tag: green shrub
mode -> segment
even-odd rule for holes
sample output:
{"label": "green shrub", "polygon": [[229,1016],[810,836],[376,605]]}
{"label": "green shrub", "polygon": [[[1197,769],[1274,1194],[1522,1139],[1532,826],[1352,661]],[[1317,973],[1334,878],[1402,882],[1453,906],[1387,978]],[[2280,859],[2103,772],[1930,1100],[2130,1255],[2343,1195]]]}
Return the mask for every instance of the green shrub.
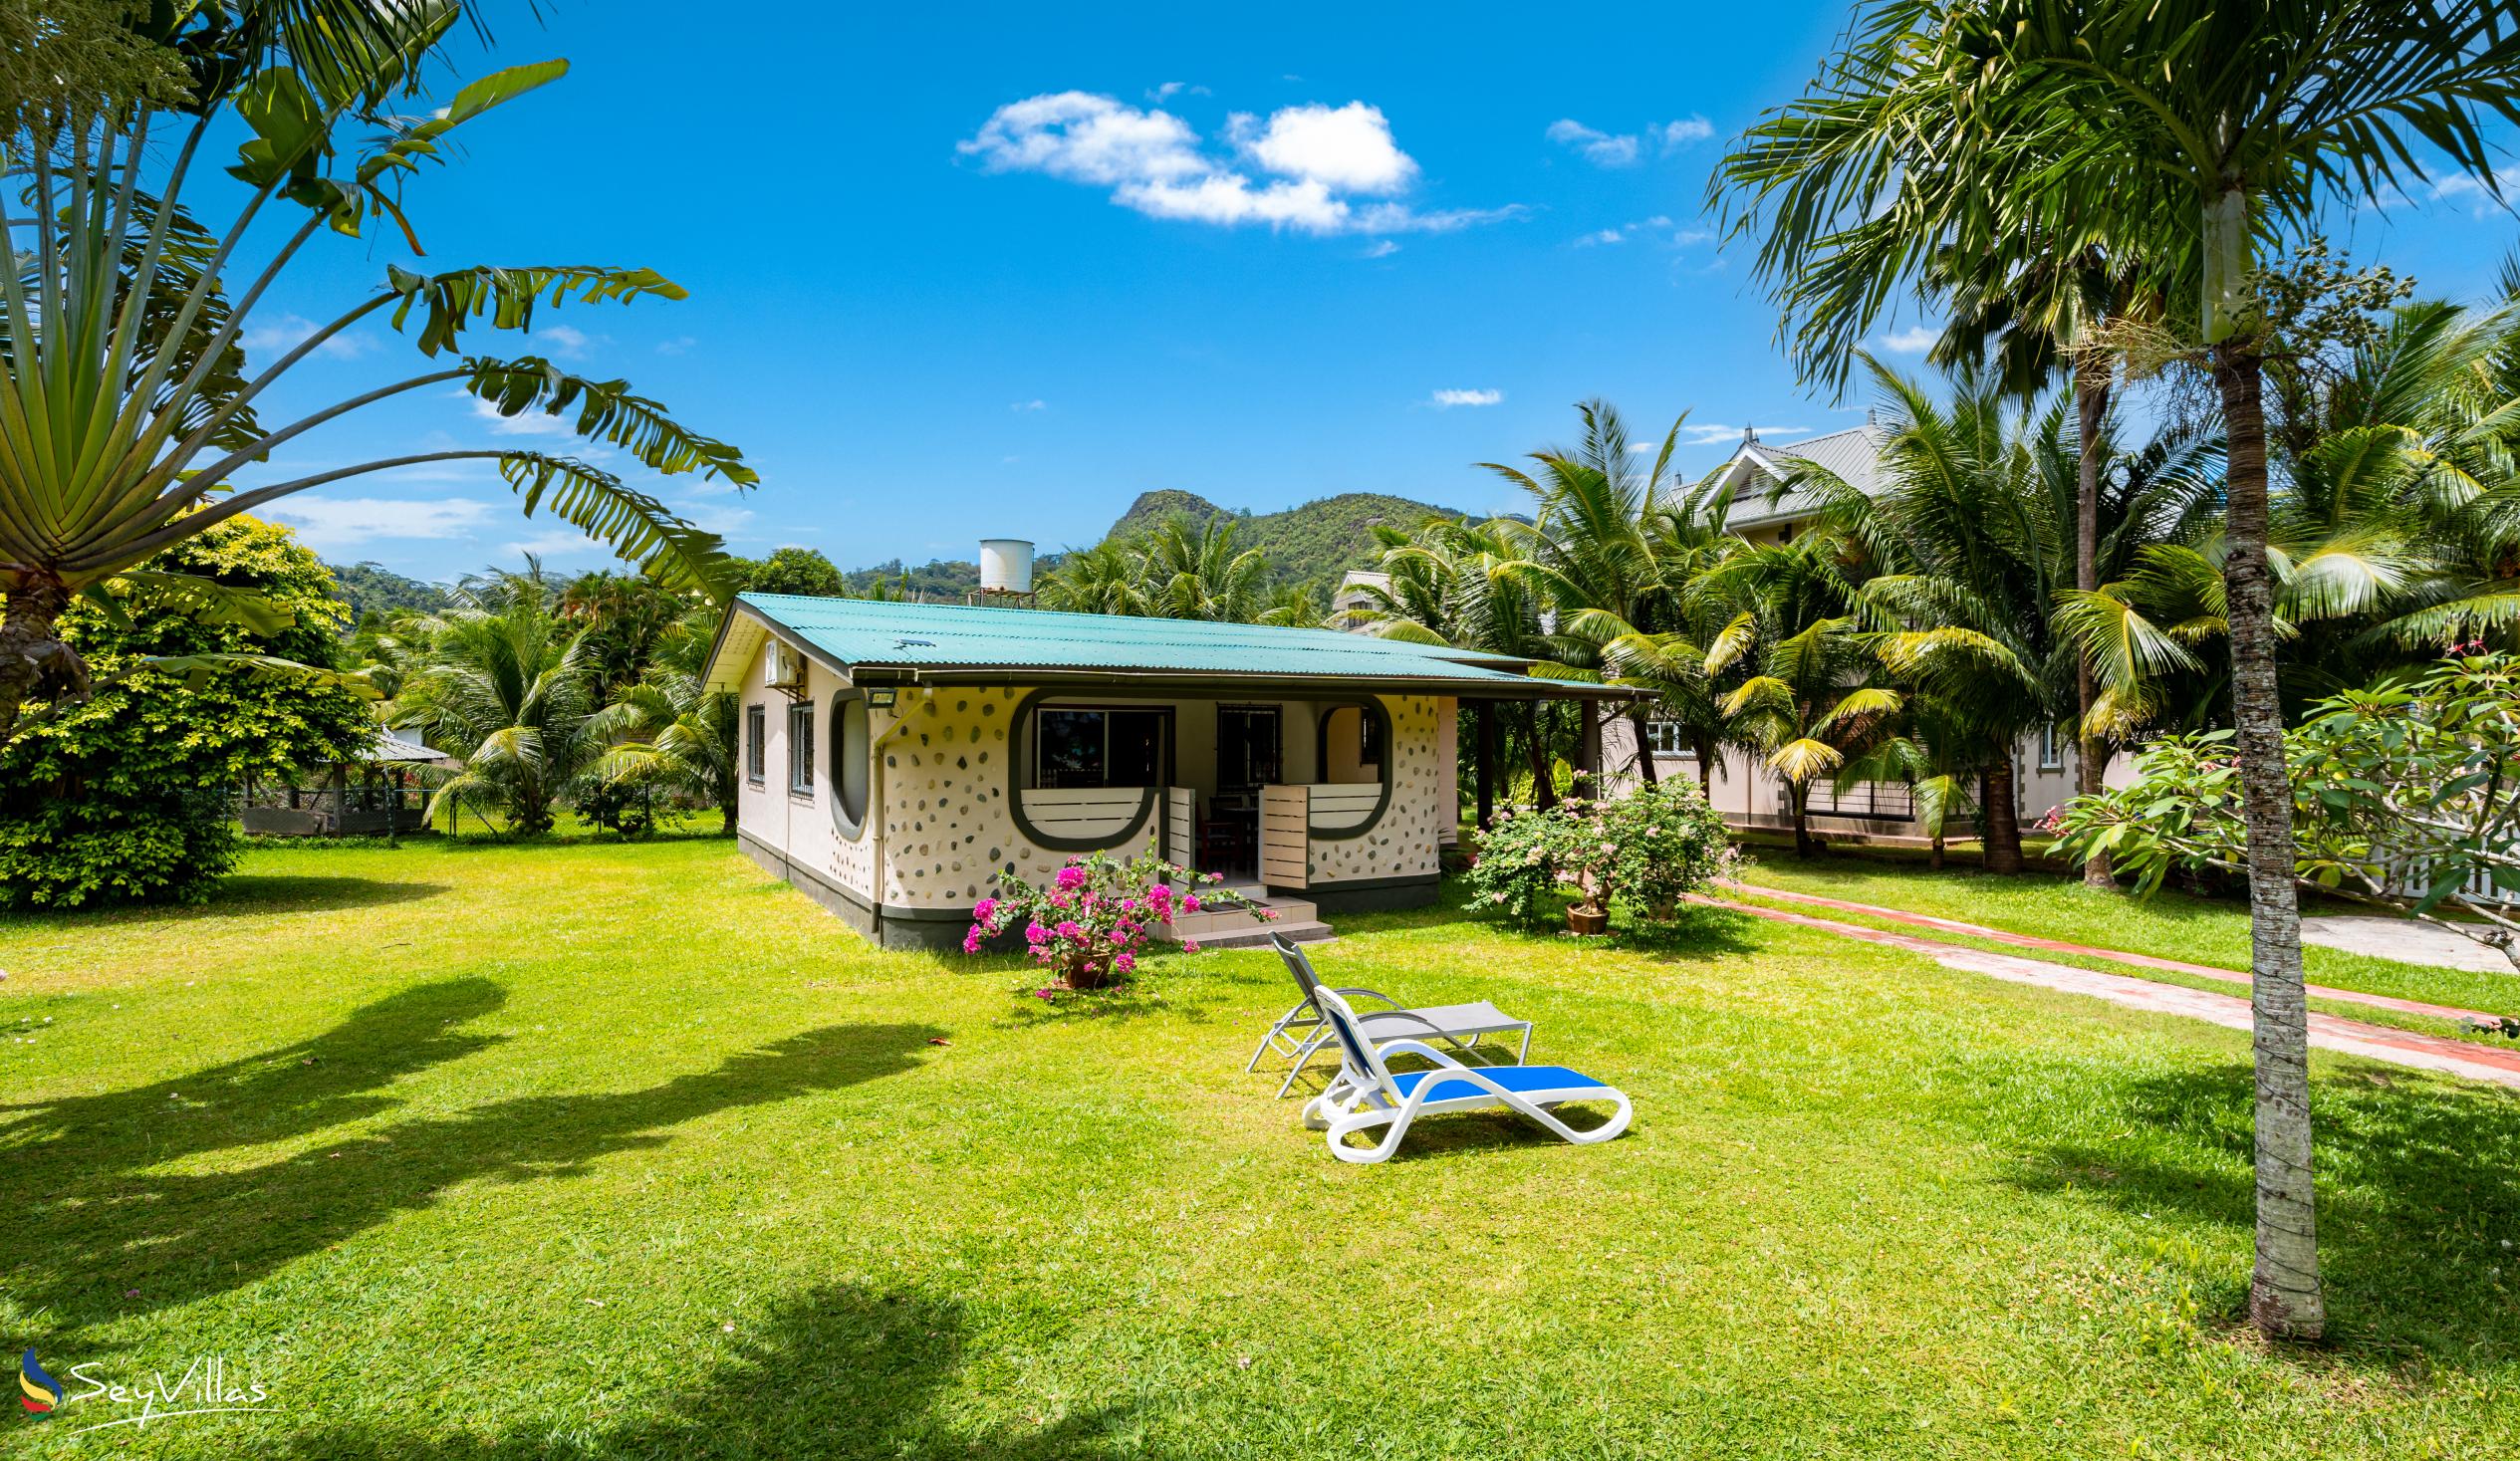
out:
{"label": "green shrub", "polygon": [[[239,669],[212,670],[190,686],[183,677],[141,669],[23,729],[0,753],[0,909],[61,908],[129,901],[199,901],[233,864],[238,845],[228,799],[247,778],[280,780],[358,753],[376,733],[373,713],[351,689],[292,676]],[[261,639],[163,591],[117,579],[104,586],[123,621],[88,600],[76,601],[60,619],[62,632],[100,681],[143,657],[249,652],[330,665],[346,614],[329,571],[284,528],[239,516],[156,555],[145,567],[251,590],[297,615],[292,626]]]}
{"label": "green shrub", "polygon": [[1585,907],[1604,910],[1615,895],[1628,898],[1641,916],[1670,917],[1682,895],[1708,886],[1738,859],[1724,825],[1692,783],[1675,781],[1637,789],[1607,802],[1572,796],[1546,811],[1502,809],[1492,828],[1481,836],[1479,857],[1466,874],[1474,908],[1525,922],[1543,921],[1561,912],[1570,893]]}

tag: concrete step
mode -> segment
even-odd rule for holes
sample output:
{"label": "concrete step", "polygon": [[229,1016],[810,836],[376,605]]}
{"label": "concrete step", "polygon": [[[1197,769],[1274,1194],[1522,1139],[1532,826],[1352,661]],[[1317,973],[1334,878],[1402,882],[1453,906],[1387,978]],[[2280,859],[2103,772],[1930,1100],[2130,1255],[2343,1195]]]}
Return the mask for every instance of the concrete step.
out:
{"label": "concrete step", "polygon": [[1335,929],[1320,921],[1283,919],[1270,922],[1257,922],[1244,918],[1239,928],[1214,934],[1191,934],[1187,940],[1196,942],[1201,950],[1266,946],[1272,933],[1281,934],[1296,943],[1316,942],[1336,937]]}

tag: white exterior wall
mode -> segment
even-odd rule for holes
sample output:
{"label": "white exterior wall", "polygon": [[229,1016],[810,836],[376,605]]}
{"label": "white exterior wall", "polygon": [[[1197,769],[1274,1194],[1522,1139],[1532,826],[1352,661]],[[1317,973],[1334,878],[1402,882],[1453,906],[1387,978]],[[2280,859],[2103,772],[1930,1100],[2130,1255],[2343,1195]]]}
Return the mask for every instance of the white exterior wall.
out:
{"label": "white exterior wall", "polygon": [[[747,666],[739,696],[739,728],[753,705],[764,710],[764,773],[759,783],[739,778],[738,822],[741,833],[807,876],[843,890],[866,905],[897,909],[964,909],[986,895],[1006,869],[1040,883],[1077,853],[1040,845],[1020,827],[1011,805],[1026,746],[1015,714],[1031,687],[947,687],[901,690],[895,708],[869,712],[872,753],[867,818],[855,838],[843,836],[835,821],[831,738],[838,728],[830,697],[850,685],[845,677],[810,661],[807,686],[815,708],[815,778],[810,794],[789,791],[788,693],[768,686],[768,643]],[[1433,875],[1440,832],[1453,816],[1453,762],[1441,731],[1451,723],[1448,699],[1378,696],[1391,722],[1392,796],[1382,820],[1360,837],[1316,841],[1316,877],[1325,881]],[[1174,785],[1214,785],[1215,700],[1174,701]],[[1312,702],[1260,702],[1282,704],[1283,778],[1289,784],[1319,781],[1316,707]],[[1124,858],[1154,850],[1163,818],[1160,806],[1136,830],[1103,850]],[[1061,692],[1060,704],[1167,702]]]}

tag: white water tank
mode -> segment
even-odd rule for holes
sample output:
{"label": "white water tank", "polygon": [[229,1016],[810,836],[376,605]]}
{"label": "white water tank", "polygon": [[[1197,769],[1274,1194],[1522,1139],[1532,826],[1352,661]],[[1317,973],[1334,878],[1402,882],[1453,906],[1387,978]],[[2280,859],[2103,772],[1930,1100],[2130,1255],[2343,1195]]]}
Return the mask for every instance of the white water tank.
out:
{"label": "white water tank", "polygon": [[1031,541],[1005,538],[981,540],[979,548],[980,591],[984,594],[1028,595],[1033,591],[1033,567],[1034,545]]}

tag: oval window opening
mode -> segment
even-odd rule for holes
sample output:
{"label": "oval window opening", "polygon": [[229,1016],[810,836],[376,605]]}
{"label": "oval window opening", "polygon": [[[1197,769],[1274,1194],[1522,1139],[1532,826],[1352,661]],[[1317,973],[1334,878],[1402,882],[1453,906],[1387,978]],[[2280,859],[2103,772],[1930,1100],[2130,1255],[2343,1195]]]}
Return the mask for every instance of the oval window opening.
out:
{"label": "oval window opening", "polygon": [[844,836],[854,839],[861,832],[867,816],[871,766],[869,706],[861,694],[851,691],[834,696],[829,739],[831,761],[830,774],[835,822]]}

